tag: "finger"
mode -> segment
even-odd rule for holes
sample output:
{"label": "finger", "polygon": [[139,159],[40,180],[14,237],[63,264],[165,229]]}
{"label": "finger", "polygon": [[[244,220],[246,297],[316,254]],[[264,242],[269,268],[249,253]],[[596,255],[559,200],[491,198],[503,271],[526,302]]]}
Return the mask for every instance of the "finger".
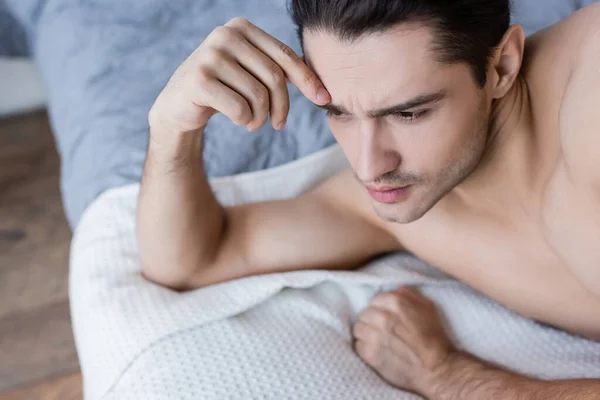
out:
{"label": "finger", "polygon": [[393,313],[398,313],[402,312],[402,305],[400,302],[400,297],[394,292],[388,292],[384,293],[381,293],[375,296],[371,301],[370,306],[380,308],[389,311]]}
{"label": "finger", "polygon": [[365,341],[361,340],[357,340],[354,344],[355,351],[366,364],[374,368],[378,368],[381,364],[382,360],[381,361],[382,357],[379,357],[379,351],[378,347],[371,344]]}
{"label": "finger", "polygon": [[392,318],[391,314],[387,310],[376,307],[370,306],[368,308],[359,314],[358,321],[367,324],[380,331],[386,332],[390,325]]}
{"label": "finger", "polygon": [[395,290],[394,293],[411,298],[416,299],[427,299],[426,297],[419,292],[416,288],[409,286],[402,286]]}
{"label": "finger", "polygon": [[416,315],[421,308],[413,299],[400,294],[396,291],[379,294],[371,301],[370,306],[390,313],[392,322],[387,325],[389,332],[405,340],[413,333]]}
{"label": "finger", "polygon": [[225,59],[217,65],[220,67],[213,72],[220,81],[236,92],[243,96],[251,107],[252,115],[252,120],[247,126],[250,131],[254,131],[260,128],[266,121],[268,117],[270,100],[269,92],[265,86],[235,61],[231,59]]}
{"label": "finger", "polygon": [[246,40],[242,39],[229,52],[230,56],[234,58],[242,67],[256,77],[269,91],[270,103],[270,112],[272,125],[276,129],[282,129],[286,122],[290,107],[289,93],[287,87],[285,74],[280,66]]}
{"label": "finger", "polygon": [[354,338],[366,341],[375,341],[382,334],[372,326],[367,324],[363,322],[357,322],[353,327],[352,332]]}
{"label": "finger", "polygon": [[390,330],[393,337],[400,339],[407,343],[415,343],[421,336],[437,333],[441,327],[441,323],[438,315],[435,309],[430,307],[426,304],[419,300],[408,300],[405,298],[400,298],[399,301],[405,303],[402,307],[403,311],[395,315],[394,323]]}
{"label": "finger", "polygon": [[244,19],[240,18],[236,18],[228,23],[227,26],[235,28],[242,32],[249,42],[268,56],[280,66],[281,66],[288,79],[310,100],[319,105],[323,105],[328,104],[331,100],[331,96],[319,78],[291,48],[273,37]]}
{"label": "finger", "polygon": [[[253,117],[251,108],[245,98],[221,82],[204,74],[200,74],[199,80],[201,81],[202,90],[197,90],[192,84],[189,90],[192,90],[192,97],[197,105],[202,106],[208,106],[225,115],[235,124],[239,126],[246,126],[251,122]],[[211,98],[209,102],[205,101],[207,97]]]}
{"label": "finger", "polygon": [[435,303],[429,298],[420,292],[417,288],[411,287],[403,287],[405,288],[398,289],[396,293],[413,308],[421,308],[425,307],[429,310],[433,309],[434,312],[437,312],[437,307]]}
{"label": "finger", "polygon": [[432,302],[429,299],[423,295],[416,289],[411,287],[406,286],[397,289],[389,294],[396,297],[396,302],[398,306],[406,311],[417,308],[420,308]]}

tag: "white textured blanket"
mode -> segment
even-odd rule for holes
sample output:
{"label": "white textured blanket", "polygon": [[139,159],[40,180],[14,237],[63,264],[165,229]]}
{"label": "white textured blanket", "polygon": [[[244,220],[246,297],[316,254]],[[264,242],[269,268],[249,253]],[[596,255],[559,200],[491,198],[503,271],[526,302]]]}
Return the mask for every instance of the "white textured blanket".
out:
{"label": "white textured blanket", "polygon": [[[71,298],[75,335],[83,373],[86,399],[200,399],[204,400],[299,399],[358,399],[397,400],[417,398],[387,385],[359,359],[352,350],[350,329],[354,319],[374,294],[407,284],[418,285],[440,308],[452,337],[457,344],[478,356],[519,372],[543,378],[600,377],[600,344],[549,328],[523,318],[430,267],[407,255],[395,255],[374,262],[359,271],[347,272],[308,271],[253,277],[182,294],[151,284],[140,277],[134,231],[138,186],[108,191],[87,210],[76,231],[71,253]],[[294,196],[347,166],[341,151],[335,147],[277,169],[213,181],[213,186],[223,205]]]}

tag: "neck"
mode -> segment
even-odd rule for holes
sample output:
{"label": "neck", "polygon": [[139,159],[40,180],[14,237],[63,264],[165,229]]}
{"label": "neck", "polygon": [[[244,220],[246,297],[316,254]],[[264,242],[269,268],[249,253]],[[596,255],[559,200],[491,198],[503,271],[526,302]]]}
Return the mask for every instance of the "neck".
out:
{"label": "neck", "polygon": [[492,107],[488,139],[480,161],[473,173],[452,191],[448,197],[453,206],[459,205],[488,214],[498,214],[505,215],[510,207],[515,206],[529,213],[532,204],[537,178],[532,173],[537,170],[532,164],[535,160],[535,141],[532,134],[532,113],[527,85],[523,77],[519,77],[507,95],[493,103]]}

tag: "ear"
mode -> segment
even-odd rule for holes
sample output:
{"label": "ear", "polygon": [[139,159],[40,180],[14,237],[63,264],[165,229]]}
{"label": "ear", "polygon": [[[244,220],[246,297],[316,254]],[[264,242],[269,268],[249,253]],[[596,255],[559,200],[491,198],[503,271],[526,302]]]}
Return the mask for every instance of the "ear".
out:
{"label": "ear", "polygon": [[513,25],[508,30],[496,50],[490,66],[490,78],[493,85],[492,92],[493,98],[501,98],[510,90],[518,76],[522,66],[525,44],[525,33],[523,29],[520,25]]}

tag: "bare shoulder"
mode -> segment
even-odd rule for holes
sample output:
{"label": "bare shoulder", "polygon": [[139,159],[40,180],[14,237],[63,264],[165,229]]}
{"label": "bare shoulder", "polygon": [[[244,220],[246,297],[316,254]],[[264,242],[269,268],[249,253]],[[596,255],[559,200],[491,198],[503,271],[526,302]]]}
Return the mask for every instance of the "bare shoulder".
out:
{"label": "bare shoulder", "polygon": [[570,56],[572,63],[561,104],[560,115],[560,139],[562,152],[567,169],[574,185],[587,194],[597,196],[594,200],[600,211],[600,158],[597,150],[600,146],[600,114],[597,109],[600,102],[600,2],[580,11],[571,27],[572,43],[576,48]]}
{"label": "bare shoulder", "polygon": [[570,176],[578,180],[577,184],[590,185],[592,180],[600,181],[600,167],[596,149],[600,146],[600,114],[597,109],[600,102],[600,3],[596,3],[582,9],[560,22],[528,38],[523,69],[523,74],[528,84],[534,114],[541,129],[556,131],[559,136],[559,143],[564,164],[568,168]]}
{"label": "bare shoulder", "polygon": [[582,50],[592,42],[597,41],[600,34],[600,1],[581,9],[564,19],[551,26],[532,35],[527,38],[527,45],[526,58],[531,59],[552,59],[562,65],[574,65]]}
{"label": "bare shoulder", "polygon": [[599,43],[600,29],[600,3],[595,3],[580,10],[557,23],[527,38],[522,73],[528,83],[535,102],[543,109],[557,111],[560,107],[574,70],[581,64],[583,55],[587,54],[590,48]]}
{"label": "bare shoulder", "polygon": [[[551,236],[555,238],[557,250],[568,263],[572,272],[590,292],[600,297],[600,269],[597,261],[600,254],[598,247],[598,227],[600,223],[600,159],[598,151],[600,147],[600,114],[598,106],[600,102],[600,3],[596,3],[581,10],[565,20],[534,36],[528,46],[531,50],[526,68],[526,78],[529,82],[534,113],[541,117],[536,122],[545,129],[551,129],[560,149],[554,176],[550,183],[547,199],[548,224]],[[540,137],[550,137],[543,132]]]}

